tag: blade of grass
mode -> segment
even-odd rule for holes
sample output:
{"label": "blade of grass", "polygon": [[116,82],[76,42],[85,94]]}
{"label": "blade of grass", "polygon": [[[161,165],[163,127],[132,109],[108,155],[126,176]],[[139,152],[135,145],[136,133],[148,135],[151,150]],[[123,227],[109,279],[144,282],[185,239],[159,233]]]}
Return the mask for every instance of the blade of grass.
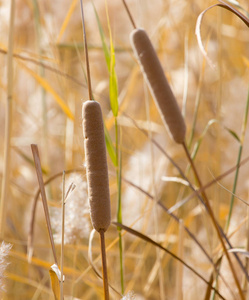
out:
{"label": "blade of grass", "polygon": [[[66,78],[70,80],[76,84],[80,86],[85,88],[86,86],[86,85],[77,79],[70,75],[61,71],[46,64],[42,62],[32,58],[26,57],[16,53],[14,53],[13,56],[14,57],[21,60],[26,61],[27,61],[36,65],[38,65],[42,67],[47,70]],[[0,48],[0,53],[5,54],[5,56],[9,52],[5,50]]]}
{"label": "blade of grass", "polygon": [[108,153],[114,166],[117,167],[118,165],[117,161],[116,152],[113,145],[110,135],[104,123],[105,139],[106,145]]}
{"label": "blade of grass", "polygon": [[[116,173],[118,193],[117,221],[122,223],[122,212],[121,189],[121,180],[122,166],[121,162],[122,160],[120,148],[120,140],[119,129],[117,119],[119,107],[118,100],[118,86],[117,77],[115,69],[115,52],[113,44],[112,35],[109,16],[107,1],[105,0],[105,4],[107,21],[109,34],[110,44],[110,49],[109,53],[110,59],[109,61],[109,57],[106,57],[106,62],[110,64],[108,68],[109,72],[109,90],[110,104],[115,121],[115,131],[116,153]],[[121,229],[119,229],[119,243],[120,265],[120,269],[121,291],[124,295],[124,282],[123,259],[123,249],[122,240]],[[105,44],[103,44],[104,52],[106,48]],[[102,33],[102,44],[104,41]],[[99,26],[102,25],[98,21]],[[101,32],[103,33],[103,29]]]}
{"label": "blade of grass", "polygon": [[109,73],[110,72],[110,68],[111,62],[110,64],[111,59],[110,52],[106,43],[106,41],[103,29],[97,12],[95,7],[94,4],[93,4],[95,15],[97,22],[100,35],[101,38],[102,48],[104,52],[106,62]]}
{"label": "blade of grass", "polygon": [[64,101],[52,87],[48,81],[23,64],[24,63],[19,62],[23,69],[27,71],[47,92],[51,94],[64,113],[65,113],[67,117],[73,120],[74,120],[74,117],[70,109]]}
{"label": "blade of grass", "polygon": [[[176,260],[183,264],[184,266],[192,272],[200,279],[208,285],[210,285],[209,281],[207,280],[201,275],[193,268],[176,255],[167,249],[165,248],[160,244],[156,242],[147,236],[123,224],[117,222],[113,222],[111,223],[117,227],[121,227],[124,230],[137,237],[155,246],[164,251],[171,256]],[[220,298],[225,300],[225,298],[220,294],[218,290],[211,286],[211,289],[216,291]]]}
{"label": "blade of grass", "polygon": [[202,88],[204,72],[205,72],[206,61],[204,58],[202,62],[201,72],[199,78],[197,90],[195,102],[194,112],[192,125],[191,128],[190,139],[189,137],[188,145],[189,149],[191,148],[194,136],[196,125],[198,112],[199,110],[201,95],[201,88]]}
{"label": "blade of grass", "polygon": [[[233,207],[234,205],[234,199],[236,192],[239,174],[239,166],[241,161],[243,148],[245,135],[248,117],[249,97],[249,88],[247,98],[245,112],[242,124],[241,137],[235,136],[240,142],[240,144],[237,159],[237,167],[234,180],[232,192],[230,203],[229,211],[227,221],[225,227],[225,232],[227,232],[228,231],[231,219]],[[230,133],[233,135],[233,132]]]}
{"label": "blade of grass", "polygon": [[57,38],[56,43],[60,43],[61,38],[65,31],[68,25],[74,11],[76,7],[76,5],[78,1],[79,0],[73,0],[68,11],[66,16],[61,27],[59,34]]}

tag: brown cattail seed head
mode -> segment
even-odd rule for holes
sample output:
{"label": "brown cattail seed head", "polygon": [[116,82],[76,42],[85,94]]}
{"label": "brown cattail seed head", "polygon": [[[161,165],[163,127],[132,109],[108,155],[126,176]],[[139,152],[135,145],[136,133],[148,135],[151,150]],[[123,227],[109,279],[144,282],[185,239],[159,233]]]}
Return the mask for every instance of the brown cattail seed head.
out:
{"label": "brown cattail seed head", "polygon": [[185,123],[178,105],[174,95],[170,87],[163,70],[155,50],[146,32],[142,29],[135,29],[131,34],[130,38],[132,47],[138,61],[143,74],[146,81],[148,85],[165,126],[168,127],[171,134],[176,143],[183,143],[185,139],[186,128]]}
{"label": "brown cattail seed head", "polygon": [[89,200],[91,221],[96,231],[100,232],[101,230],[106,231],[110,225],[111,219],[110,199],[109,190],[108,168],[107,166],[106,149],[102,113],[100,105],[98,102],[92,100],[84,102],[82,111],[83,123],[83,131],[85,151],[86,169],[88,184],[88,194]]}

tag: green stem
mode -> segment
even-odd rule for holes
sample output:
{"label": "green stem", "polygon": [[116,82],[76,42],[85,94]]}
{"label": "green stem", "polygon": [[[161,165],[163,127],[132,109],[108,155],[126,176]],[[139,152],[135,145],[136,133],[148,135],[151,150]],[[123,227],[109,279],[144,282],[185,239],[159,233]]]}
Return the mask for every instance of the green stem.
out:
{"label": "green stem", "polygon": [[[122,223],[122,210],[121,191],[121,172],[122,168],[121,161],[121,150],[119,154],[119,132],[117,120],[117,117],[115,117],[115,129],[116,149],[116,163],[117,167],[116,172],[117,181],[118,193],[118,198],[117,217],[118,223]],[[124,294],[124,279],[123,260],[123,250],[122,235],[121,233],[122,229],[118,227],[119,235],[119,244],[120,264],[120,270],[121,290],[122,294]]]}
{"label": "green stem", "polygon": [[243,149],[243,145],[241,144],[240,143],[239,151],[237,159],[237,167],[234,180],[232,192],[230,203],[229,211],[227,221],[225,227],[225,232],[227,232],[228,231],[231,219],[233,207],[234,205],[234,201],[237,185],[239,173],[239,165],[241,161],[242,153]]}
{"label": "green stem", "polygon": [[244,142],[245,135],[248,118],[249,99],[249,89],[248,92],[247,99],[244,117],[242,125],[241,135],[240,140],[240,144],[239,151],[237,159],[237,167],[234,180],[232,194],[230,204],[229,212],[228,217],[225,228],[225,232],[227,232],[229,228],[232,213],[234,202],[235,195],[234,197],[234,195],[236,192],[237,185],[239,173],[239,167],[241,160]]}

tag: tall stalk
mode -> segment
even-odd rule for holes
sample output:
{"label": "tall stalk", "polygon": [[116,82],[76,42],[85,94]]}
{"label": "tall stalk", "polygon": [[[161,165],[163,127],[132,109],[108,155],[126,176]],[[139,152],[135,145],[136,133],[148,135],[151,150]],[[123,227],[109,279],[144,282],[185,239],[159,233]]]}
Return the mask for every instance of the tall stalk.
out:
{"label": "tall stalk", "polygon": [[9,197],[9,178],[11,163],[10,165],[11,159],[11,143],[12,121],[12,112],[13,90],[13,59],[14,37],[14,28],[15,6],[15,0],[11,0],[10,7],[9,35],[8,43],[7,66],[7,96],[5,120],[5,132],[4,155],[3,177],[2,182],[2,189],[0,207],[0,237],[3,238],[5,230],[6,216],[6,204]]}

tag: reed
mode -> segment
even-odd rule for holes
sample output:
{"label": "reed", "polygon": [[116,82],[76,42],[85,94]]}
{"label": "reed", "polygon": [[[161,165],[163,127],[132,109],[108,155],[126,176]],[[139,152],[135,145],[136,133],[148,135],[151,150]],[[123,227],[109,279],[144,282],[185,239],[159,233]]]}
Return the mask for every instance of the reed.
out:
{"label": "reed", "polygon": [[104,130],[101,107],[98,102],[89,100],[84,103],[82,111],[84,144],[85,148],[86,171],[88,183],[88,193],[91,219],[94,229],[100,234],[101,244],[103,279],[105,294],[105,299],[109,299],[107,270],[106,261],[105,246],[104,233],[109,227],[111,220],[111,212],[110,203],[109,184],[105,140]]}
{"label": "reed", "polygon": [[161,117],[167,129],[168,126],[169,131],[176,143],[182,144],[185,139],[186,130],[186,126],[179,107],[165,75],[162,67],[156,52],[145,30],[141,29],[136,29],[132,31],[130,37],[131,43],[133,50],[140,65],[142,72],[152,94]]}

